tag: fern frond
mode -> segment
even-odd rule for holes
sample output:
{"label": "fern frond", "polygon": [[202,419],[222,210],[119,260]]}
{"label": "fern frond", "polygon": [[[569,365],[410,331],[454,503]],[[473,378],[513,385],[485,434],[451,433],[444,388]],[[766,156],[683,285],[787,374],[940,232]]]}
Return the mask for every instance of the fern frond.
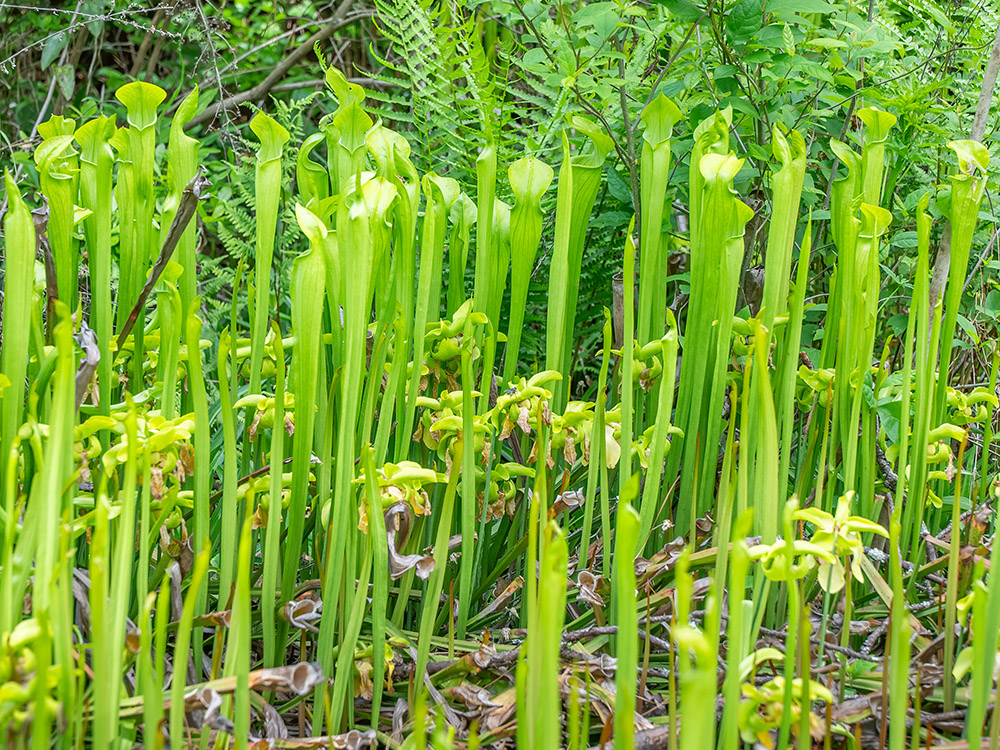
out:
{"label": "fern frond", "polygon": [[372,92],[372,112],[391,122],[405,124],[420,147],[413,151],[421,157],[418,169],[456,176],[467,188],[474,180],[475,156],[484,139],[484,128],[496,117],[499,88],[482,46],[475,17],[452,5],[428,0],[376,0],[376,26],[390,45],[382,56],[374,55],[387,72],[380,76],[386,83],[409,93],[409,97]]}

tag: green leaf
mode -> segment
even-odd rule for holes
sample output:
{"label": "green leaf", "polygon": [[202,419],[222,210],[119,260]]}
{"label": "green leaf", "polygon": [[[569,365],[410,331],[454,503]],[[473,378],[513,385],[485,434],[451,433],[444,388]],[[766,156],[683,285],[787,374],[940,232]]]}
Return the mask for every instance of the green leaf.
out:
{"label": "green leaf", "polygon": [[790,56],[794,56],[796,52],[794,37],[790,25],[785,22],[782,33],[782,48],[784,52]]}
{"label": "green leaf", "polygon": [[955,662],[952,672],[953,677],[957,683],[961,682],[968,673],[972,669],[974,652],[973,647],[967,647],[961,650]]}
{"label": "green leaf", "polygon": [[656,0],[657,3],[666,7],[672,16],[683,22],[691,22],[698,21],[704,13],[703,9],[688,0]]}
{"label": "green leaf", "polygon": [[802,71],[813,78],[829,83],[833,83],[833,77],[825,65],[815,61],[804,58],[801,56],[796,56],[789,61],[789,67]]}
{"label": "green leaf", "polygon": [[45,71],[51,64],[67,44],[70,35],[65,31],[61,31],[49,37],[43,47],[41,56],[40,65],[41,70]]}
{"label": "green leaf", "polygon": [[814,38],[804,43],[808,46],[820,49],[842,49],[849,46],[847,41],[840,39],[825,37]]}
{"label": "green leaf", "polygon": [[837,8],[832,4],[826,0],[767,0],[764,9],[765,13],[780,14],[784,13],[801,15],[814,13],[821,14],[831,14],[836,12]]}
{"label": "green leaf", "polygon": [[995,319],[1000,315],[1000,291],[996,290],[991,290],[984,301],[983,308],[983,312]]}
{"label": "green leaf", "polygon": [[727,17],[725,23],[726,28],[734,41],[741,43],[751,40],[763,24],[762,0],[739,0],[732,8]]}
{"label": "green leaf", "polygon": [[620,172],[613,168],[610,168],[607,173],[607,187],[610,195],[629,209],[634,210],[633,201],[633,195],[629,184]]}
{"label": "green leaf", "polygon": [[618,4],[614,2],[599,2],[585,5],[573,15],[573,20],[576,25],[593,27],[599,38],[599,43],[609,37],[614,31],[620,21],[618,10]]}
{"label": "green leaf", "polygon": [[[961,314],[957,314],[956,321],[958,325],[969,337],[976,346],[981,342],[975,325],[965,316]],[[965,342],[959,342],[962,346]]]}
{"label": "green leaf", "polygon": [[68,100],[72,99],[75,84],[74,69],[72,65],[58,65],[53,68],[53,72],[60,92],[64,99]]}

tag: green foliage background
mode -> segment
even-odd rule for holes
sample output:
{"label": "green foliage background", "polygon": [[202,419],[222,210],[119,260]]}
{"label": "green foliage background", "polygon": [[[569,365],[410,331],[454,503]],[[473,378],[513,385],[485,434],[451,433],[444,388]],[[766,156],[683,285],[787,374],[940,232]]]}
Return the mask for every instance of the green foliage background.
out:
{"label": "green foliage background", "polygon": [[[678,100],[688,122],[673,141],[674,165],[668,202],[685,203],[687,161],[694,126],[716,108],[733,107],[734,141],[747,160],[735,183],[742,198],[755,207],[765,203],[770,129],[776,124],[808,133],[808,165],[802,203],[820,225],[828,218],[829,186],[815,177],[834,174],[835,158],[827,143],[852,131],[858,101],[875,103],[900,117],[888,143],[887,192],[898,217],[911,217],[918,197],[944,177],[941,144],[968,131],[998,14],[993,2],[780,0],[616,2],[377,0],[372,4],[303,2],[292,5],[249,2],[118,8],[102,0],[87,0],[77,7],[0,8],[0,65],[7,73],[0,82],[2,154],[17,163],[21,180],[37,185],[29,155],[36,123],[56,110],[78,118],[114,105],[109,96],[134,70],[173,93],[167,103],[179,101],[194,80],[200,83],[203,109],[227,95],[254,88],[331,17],[344,26],[316,49],[365,85],[386,123],[409,134],[418,168],[455,177],[472,195],[475,134],[483,112],[494,123],[501,166],[529,152],[552,162],[558,155],[560,125],[573,112],[595,115],[616,143],[588,236],[577,335],[577,363],[582,390],[593,381],[603,307],[613,306],[611,280],[635,206],[638,114],[658,91]],[[203,216],[200,254],[209,280],[201,291],[208,320],[219,330],[239,259],[247,257],[253,212],[245,123],[262,105],[299,138],[327,105],[312,95],[321,83],[315,55],[309,54],[260,97],[224,111],[205,127],[214,200]],[[989,200],[976,243],[983,256],[969,282],[978,295],[960,320],[964,334],[956,364],[970,380],[986,380],[982,341],[994,339],[1000,294],[984,274],[1000,266],[991,236],[998,219]],[[896,219],[883,252],[883,304],[891,310],[880,339],[902,333],[916,240],[913,226]],[[529,362],[538,356],[549,252],[543,247],[529,298],[522,357]],[[667,295],[683,313],[686,216],[668,209],[663,230],[672,240],[674,274]],[[285,200],[279,229],[275,289],[287,288],[288,263],[302,245]],[[824,300],[819,297],[808,311],[804,344],[815,351],[821,342]],[[821,232],[811,277],[822,290],[832,264],[830,240]],[[767,228],[753,223],[744,267],[760,267]],[[753,274],[748,272],[741,300],[754,304]],[[929,208],[938,218],[947,190]]]}

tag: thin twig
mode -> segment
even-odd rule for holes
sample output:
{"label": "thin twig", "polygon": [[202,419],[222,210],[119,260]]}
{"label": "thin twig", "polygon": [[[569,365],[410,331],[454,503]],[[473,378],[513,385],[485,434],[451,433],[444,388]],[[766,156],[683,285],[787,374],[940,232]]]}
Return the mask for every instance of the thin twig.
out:
{"label": "thin twig", "polygon": [[200,170],[183,190],[180,204],[158,258],[145,284],[122,329],[117,335],[118,346],[112,364],[120,353],[140,314],[144,310],[146,301],[168,263],[176,247],[188,224],[195,215],[198,203],[208,196],[206,191],[211,184]]}

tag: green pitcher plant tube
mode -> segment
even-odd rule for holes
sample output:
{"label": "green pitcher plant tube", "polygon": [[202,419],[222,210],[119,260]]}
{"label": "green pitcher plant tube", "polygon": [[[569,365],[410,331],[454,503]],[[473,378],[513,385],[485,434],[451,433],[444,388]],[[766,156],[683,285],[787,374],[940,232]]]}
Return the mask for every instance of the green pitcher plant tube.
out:
{"label": "green pitcher plant tube", "polygon": [[[703,235],[707,224],[703,217],[703,192],[704,180],[700,165],[703,155],[725,153],[728,149],[728,133],[732,115],[731,110],[725,109],[704,120],[695,130],[689,173],[689,221],[691,229],[691,248],[690,273],[691,297],[686,315],[685,338],[707,342],[711,340],[714,311],[710,306],[716,291],[708,292],[707,272],[719,266],[708,256]],[[700,405],[704,398],[703,393],[709,380],[708,369],[710,346],[693,347],[682,357],[675,424],[683,432],[683,438],[676,441],[668,456],[667,481],[672,482],[680,469],[682,457],[693,462],[695,448],[679,450],[690,441],[696,443],[701,419]],[[680,508],[682,521],[688,517],[688,508]],[[693,463],[685,471],[693,472]]]}
{"label": "green pitcher plant tube", "polygon": [[[587,227],[601,181],[603,165],[613,141],[592,121],[582,116],[572,116],[563,132],[563,158],[558,180],[553,252],[550,273],[546,327],[546,369],[569,373],[569,344],[574,328],[579,289],[579,279]],[[591,150],[571,156],[569,141],[565,131],[570,127],[583,134],[590,142]],[[564,407],[570,383],[568,376],[555,395],[552,406],[558,410]]]}
{"label": "green pitcher plant tube", "polygon": [[640,509],[641,525],[639,536],[640,545],[645,546],[657,517],[657,509],[661,502],[661,480],[664,460],[671,446],[668,436],[680,437],[679,430],[669,423],[667,415],[671,415],[676,382],[676,367],[669,366],[676,360],[679,347],[677,325],[672,312],[667,310],[665,323],[667,331],[661,340],[661,359],[669,365],[661,374],[658,391],[658,407],[656,413],[658,417],[655,422],[648,430],[652,430],[652,444],[649,453],[646,478],[641,495]]}
{"label": "green pitcher plant tube", "polygon": [[[216,352],[217,376],[220,418],[222,424],[223,446],[221,517],[225,519],[238,519],[240,515],[237,508],[237,485],[238,475],[236,429],[230,386],[230,377],[226,367],[237,370],[236,363],[230,361],[232,342],[229,328],[225,328],[220,335]],[[237,550],[236,526],[223,523],[220,544],[219,581],[219,601],[227,600],[232,590]],[[276,400],[280,400],[283,408],[283,393],[279,396],[276,386]]]}
{"label": "green pitcher plant tube", "polygon": [[675,124],[682,116],[677,106],[663,94],[659,94],[643,109],[642,120],[644,125],[641,161],[641,213],[639,285],[639,308],[637,322],[637,336],[639,344],[643,345],[663,335],[666,294],[662,279],[666,277],[666,258],[663,248],[661,229],[671,161],[671,132]]}
{"label": "green pitcher plant tube", "polygon": [[288,131],[276,121],[261,111],[251,120],[250,127],[261,143],[256,153],[255,178],[256,216],[256,251],[254,276],[255,298],[252,326],[250,373],[250,393],[259,393],[264,342],[268,328],[269,304],[272,264],[279,204],[281,192],[282,152],[283,147],[290,137]]}
{"label": "green pitcher plant tube", "polygon": [[916,220],[918,243],[918,253],[913,294],[914,305],[911,311],[916,337],[914,344],[914,413],[908,465],[907,493],[902,512],[903,544],[915,548],[923,520],[927,475],[927,448],[936,395],[936,385],[933,362],[937,356],[941,325],[942,300],[937,300],[932,310],[929,297],[929,261],[932,221],[928,212],[930,194],[926,193],[917,201]]}
{"label": "green pitcher plant tube", "polygon": [[[422,364],[424,357],[424,337],[421,333],[430,319],[437,319],[439,311],[439,292],[448,214],[459,194],[458,181],[431,173],[423,176],[423,189],[426,199],[422,228],[419,276],[414,310],[412,367],[408,379],[401,435],[412,434]],[[397,443],[396,461],[405,459],[409,450],[406,439]],[[435,279],[437,284],[435,293]]]}
{"label": "green pitcher plant tube", "polygon": [[[201,346],[202,321],[199,316],[200,298],[196,296],[191,300],[184,322],[186,348],[187,382],[193,406],[194,423],[193,446],[193,520],[191,535],[195,544],[209,543],[210,549],[214,547],[210,535],[210,491],[212,482],[210,437],[212,428],[210,419],[206,385],[203,370]],[[208,590],[206,586],[195,593],[195,615],[202,615],[208,609]],[[195,647],[200,651],[202,631],[198,627],[193,634]]]}
{"label": "green pitcher plant tube", "polygon": [[[703,227],[697,238],[692,235],[692,296],[697,293],[705,297],[702,310],[689,310],[687,337],[702,336],[707,345],[682,358],[680,400],[688,396],[694,405],[688,414],[681,414],[677,425],[683,432],[686,445],[683,455],[678,511],[681,529],[692,530],[694,514],[704,509],[713,482],[708,481],[709,472],[714,473],[715,455],[703,447],[699,466],[697,446],[714,445],[721,432],[721,421],[715,415],[720,414],[741,259],[743,230],[753,212],[735,196],[730,185],[744,162],[733,155],[722,155],[712,151],[701,157],[698,181]],[[715,147],[717,128],[726,121],[717,118],[713,128],[706,129],[700,139],[705,150]]]}
{"label": "green pitcher plant tube", "polygon": [[497,151],[489,121],[484,122],[484,145],[476,158],[475,167],[477,188],[475,205],[477,212],[477,219],[474,290],[473,295],[475,312],[488,312],[494,293],[491,287],[493,260],[491,256],[495,249],[494,236],[494,202],[496,195],[497,173]]}
{"label": "green pitcher plant tube", "polygon": [[858,111],[858,117],[865,125],[862,162],[862,194],[864,202],[874,206],[881,206],[886,144],[890,130],[897,120],[897,116],[874,107],[864,107]]}
{"label": "green pitcher plant tube", "polygon": [[[341,253],[346,295],[344,307],[345,359],[342,380],[342,395],[336,447],[336,476],[327,532],[325,578],[323,590],[325,601],[336,602],[343,572],[350,569],[344,547],[344,532],[350,513],[354,508],[352,485],[356,453],[356,437],[360,398],[365,375],[365,336],[374,293],[372,271],[378,257],[387,252],[392,229],[386,220],[397,197],[396,189],[390,182],[377,177],[365,182],[358,190],[350,189],[342,198],[338,214],[338,249]],[[333,644],[336,609],[325,610],[320,626],[319,641],[321,654],[328,653]],[[333,666],[324,656],[321,660],[327,670]],[[334,716],[338,715],[341,706],[334,704]],[[340,699],[347,695],[340,686]],[[365,554],[365,565],[370,565],[370,558]],[[347,541],[356,535],[348,531]]]}
{"label": "green pitcher plant tube", "polygon": [[448,282],[446,304],[446,316],[450,318],[466,298],[465,289],[465,277],[470,249],[471,229],[478,217],[477,205],[463,191],[451,207],[450,216],[451,229],[449,233],[448,248]]}
{"label": "green pitcher plant tube", "polygon": [[552,168],[538,159],[529,156],[518,160],[512,164],[508,170],[509,183],[515,199],[510,218],[511,285],[510,321],[507,331],[507,341],[505,350],[502,383],[504,387],[512,380],[516,372],[526,304],[531,274],[543,233],[542,197],[550,187],[554,174]]}
{"label": "green pitcher plant tube", "polygon": [[[116,298],[116,307],[115,332],[122,330],[141,289],[139,275],[131,271],[141,263],[137,256],[134,227],[135,205],[134,170],[128,127],[116,129],[109,141],[117,156],[117,167],[113,190],[114,204],[117,208],[119,230],[118,245],[118,259],[120,268],[124,267],[127,272],[119,274],[119,282]],[[117,341],[116,346],[121,349],[125,342]]]}
{"label": "green pitcher plant tube", "polygon": [[5,253],[4,258],[5,281],[2,314],[3,345],[0,349],[0,372],[4,379],[0,410],[0,466],[4,472],[0,476],[6,477],[8,469],[8,452],[21,426],[24,403],[24,383],[28,367],[30,336],[30,320],[35,272],[35,227],[30,213],[10,172],[6,169],[4,176],[8,210],[4,220]]}
{"label": "green pitcher plant tube", "polygon": [[349,82],[341,71],[331,66],[325,70],[325,81],[338,100],[338,108],[328,120],[324,129],[327,138],[328,154],[333,195],[344,195],[352,186],[347,183],[353,180],[355,189],[364,169],[367,146],[366,135],[375,123],[362,107],[365,97],[364,90],[357,84]]}
{"label": "green pitcher plant tube", "polygon": [[788,293],[795,233],[806,165],[806,150],[804,138],[798,131],[791,131],[786,138],[777,124],[772,131],[772,147],[775,157],[781,162],[781,168],[772,174],[772,197],[773,209],[769,227],[766,253],[764,289],[761,305],[764,327],[771,331],[775,317],[783,312]]}
{"label": "green pitcher plant tube", "polygon": [[[172,118],[167,149],[169,193],[165,199],[160,219],[161,247],[165,241],[177,212],[183,191],[197,173],[200,142],[184,132],[185,125],[195,116],[198,108],[199,90],[197,85],[181,102]],[[197,232],[196,221],[191,221],[183,232],[173,256],[183,269],[178,282],[182,310],[188,311],[192,301],[197,295],[197,269],[196,258]]]}
{"label": "green pitcher plant tube", "polygon": [[[90,275],[91,308],[90,325],[95,332],[102,355],[97,367],[98,407],[99,413],[107,416],[112,399],[111,361],[110,348],[113,330],[112,269],[112,196],[114,153],[109,143],[116,130],[113,118],[100,116],[83,123],[77,130],[74,137],[81,148],[80,161],[80,205],[90,212],[83,224]],[[107,435],[103,434],[103,444],[107,447]]]}
{"label": "green pitcher plant tube", "polygon": [[964,286],[973,234],[979,218],[979,207],[984,193],[990,157],[986,147],[975,141],[952,141],[947,145],[955,152],[960,170],[949,178],[952,184],[950,211],[951,233],[950,242],[951,246],[947,280],[944,295],[944,319],[941,332],[941,350],[935,404],[935,416],[940,421],[944,415],[944,396],[951,359],[955,329],[959,313],[959,304]]}
{"label": "green pitcher plant tube", "polygon": [[[486,315],[491,323],[500,319],[502,301],[507,287],[507,280],[511,259],[511,207],[497,198],[494,202],[494,211],[492,229],[492,242],[490,272],[490,295],[487,306]],[[486,365],[488,371],[492,371],[493,356],[488,353]],[[490,349],[495,349],[495,336],[491,340]]]}
{"label": "green pitcher plant tube", "polygon": [[[296,572],[302,548],[302,531],[305,521],[310,475],[322,325],[322,313],[326,275],[326,247],[328,232],[316,216],[299,204],[295,213],[299,225],[309,242],[309,249],[294,261],[291,284],[292,327],[296,334],[292,350],[292,389],[295,395],[292,480],[288,510],[287,543],[284,549],[281,582],[282,597],[289,598],[294,588]],[[286,626],[279,625],[276,642],[281,645],[287,632]]]}
{"label": "green pitcher plant tube", "polygon": [[616,673],[616,701],[614,723],[614,738],[616,747],[632,750],[635,746],[634,720],[636,705],[636,683],[635,676],[638,665],[638,642],[635,632],[638,627],[637,606],[635,592],[635,569],[633,561],[638,548],[641,523],[639,514],[629,502],[639,494],[639,475],[633,475],[622,490],[622,500],[618,507],[615,544],[614,583],[616,606],[615,623],[620,631],[615,643],[617,649],[618,669]]}
{"label": "green pitcher plant tube", "polygon": [[[123,322],[136,301],[143,286],[149,269],[158,254],[159,246],[154,230],[155,203],[154,186],[157,109],[166,97],[166,92],[157,85],[136,81],[119,88],[114,96],[126,106],[128,127],[120,131],[127,142],[127,158],[131,163],[128,186],[117,196],[131,203],[131,225],[120,231],[131,233],[133,261],[121,265],[130,277],[129,295],[118,300],[120,317],[124,306],[124,317],[118,319]],[[141,318],[133,330],[134,344],[132,359],[131,387],[134,393],[142,390],[144,349],[143,344],[144,322]]]}
{"label": "green pitcher plant tube", "polygon": [[41,130],[44,139],[34,153],[34,160],[38,170],[42,191],[48,205],[48,226],[47,233],[55,267],[58,296],[66,304],[74,308],[77,292],[77,252],[74,234],[74,211],[79,165],[78,153],[73,147],[73,129],[68,133],[60,133],[50,120],[48,124],[54,127]]}
{"label": "green pitcher plant tube", "polygon": [[277,323],[272,321],[272,330],[275,335],[275,381],[274,412],[269,457],[269,476],[268,505],[262,510],[266,513],[264,547],[264,559],[261,583],[261,617],[263,626],[264,662],[266,666],[278,665],[278,653],[276,617],[279,562],[281,558],[280,544],[283,516],[284,442],[287,428],[285,414],[285,356]]}
{"label": "green pitcher plant tube", "polygon": [[560,745],[561,731],[561,703],[559,681],[559,644],[562,634],[566,608],[566,577],[568,550],[565,535],[554,521],[550,521],[544,528],[545,541],[540,562],[538,633],[539,658],[536,664],[529,665],[529,669],[536,668],[539,673],[534,740],[534,747],[555,747]]}
{"label": "green pitcher plant tube", "polygon": [[862,400],[862,378],[870,363],[874,341],[876,315],[880,283],[879,256],[879,239],[892,220],[892,215],[884,209],[864,203],[860,205],[861,220],[856,238],[848,255],[850,272],[842,277],[845,283],[841,300],[841,351],[843,356],[838,364],[839,371],[848,375],[835,384],[835,400],[840,404],[840,416],[847,416],[841,426],[845,489],[853,489],[857,469],[858,425]]}
{"label": "green pitcher plant tube", "polygon": [[323,210],[319,207],[330,197],[330,181],[327,169],[309,157],[314,149],[326,139],[323,133],[313,133],[305,139],[299,149],[296,159],[296,181],[299,191],[299,201],[306,207],[320,214]]}

